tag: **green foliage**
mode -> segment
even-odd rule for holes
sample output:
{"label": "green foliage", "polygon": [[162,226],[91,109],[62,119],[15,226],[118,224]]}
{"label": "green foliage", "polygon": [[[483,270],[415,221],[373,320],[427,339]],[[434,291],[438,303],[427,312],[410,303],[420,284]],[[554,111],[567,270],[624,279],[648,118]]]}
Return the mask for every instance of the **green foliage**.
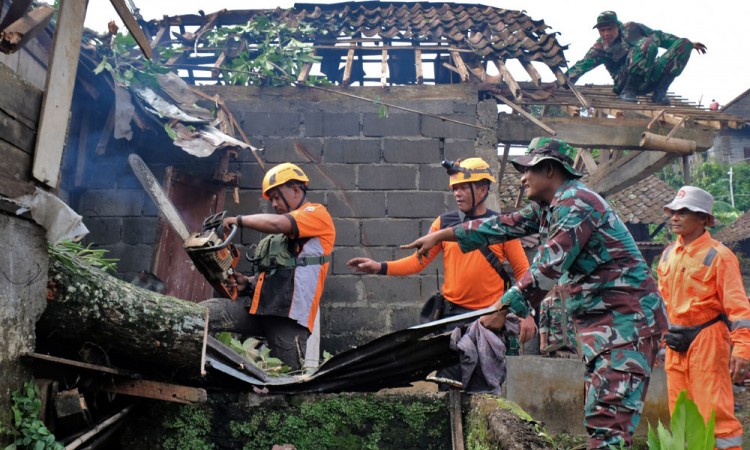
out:
{"label": "green foliage", "polygon": [[154,49],[153,56],[151,60],[145,58],[136,43],[134,38],[129,34],[117,33],[111,40],[108,46],[102,44],[98,46],[102,59],[94,70],[97,75],[106,70],[110,72],[117,83],[122,86],[129,86],[133,84],[155,88],[159,85],[156,80],[156,75],[169,73],[170,69],[164,66],[161,62],[174,54],[174,49]]}
{"label": "green foliage", "polygon": [[649,423],[648,436],[649,450],[680,450],[684,449],[697,450],[710,450],[714,448],[715,442],[714,432],[715,414],[713,410],[707,424],[693,401],[687,398],[687,394],[684,389],[677,397],[671,420],[671,432],[665,428],[660,421],[655,432]]}
{"label": "green foliage", "polygon": [[251,337],[242,342],[234,337],[230,332],[222,332],[217,334],[216,338],[225,345],[251,362],[256,366],[270,374],[285,374],[290,372],[290,368],[284,364],[280,359],[270,356],[270,348],[258,339]]}
{"label": "green foliage", "polygon": [[14,443],[6,447],[5,450],[20,450],[24,449],[43,450],[63,450],[63,445],[57,442],[54,436],[39,418],[39,414],[41,407],[41,402],[36,384],[30,381],[25,383],[22,389],[16,390],[12,395],[12,406],[13,422],[11,426],[3,426],[3,433],[16,436]]}
{"label": "green foliage", "polygon": [[164,426],[166,432],[162,434],[163,440],[160,447],[165,450],[179,450],[183,449],[200,450],[212,450],[215,446],[207,440],[211,427],[211,420],[206,408],[199,406],[186,406],[179,409],[177,413],[169,414]]}
{"label": "green foliage", "polygon": [[[691,185],[699,187],[711,193],[715,199],[715,210],[717,218],[721,223],[725,224],[731,221],[732,217],[750,209],[750,165],[744,162],[736,163],[731,166],[733,171],[732,182],[735,204],[735,208],[731,208],[728,171],[731,165],[711,160],[706,161],[698,161],[691,166]],[[682,164],[675,164],[665,168],[655,175],[676,189],[684,185]]]}
{"label": "green foliage", "polygon": [[69,269],[77,272],[81,265],[93,267],[106,271],[114,272],[117,268],[116,263],[119,259],[111,258],[106,258],[105,255],[109,251],[102,249],[91,249],[92,243],[85,247],[78,243],[69,240],[65,240],[55,244],[49,244],[48,249],[51,259]]}
{"label": "green foliage", "polygon": [[255,410],[243,420],[229,423],[233,441],[245,443],[243,450],[271,448],[275,444],[290,443],[300,450],[334,450],[343,449],[352,450],[403,449],[424,450],[445,448],[449,438],[448,415],[445,411],[445,405],[442,401],[381,396],[351,396],[342,395],[297,401],[290,408],[276,409],[267,408]]}
{"label": "green foliage", "polygon": [[[319,62],[320,58],[314,55],[312,46],[301,41],[302,37],[314,37],[316,31],[311,25],[301,23],[297,26],[276,22],[265,16],[254,17],[246,25],[231,27],[220,27],[206,35],[210,46],[231,49],[239,49],[235,56],[231,57],[222,70],[224,78],[229,85],[251,85],[284,86],[295,82],[304,64]],[[307,81],[312,84],[324,84],[327,80],[311,76]]]}

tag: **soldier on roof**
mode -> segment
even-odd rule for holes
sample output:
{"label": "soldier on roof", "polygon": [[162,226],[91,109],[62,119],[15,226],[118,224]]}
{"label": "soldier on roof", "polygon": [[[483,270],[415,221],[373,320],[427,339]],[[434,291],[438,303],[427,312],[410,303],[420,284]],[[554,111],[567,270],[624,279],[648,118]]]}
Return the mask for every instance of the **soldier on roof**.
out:
{"label": "soldier on roof", "polygon": [[[642,24],[634,22],[621,23],[614,11],[605,11],[598,16],[594,28],[598,29],[600,37],[581,60],[576,63],[567,71],[566,75],[570,83],[575,84],[582,75],[603,64],[614,80],[614,91],[623,101],[636,102],[637,96],[652,93],[652,101],[658,104],[669,105],[667,90],[676,77],[680,75],[686,66],[693,48],[703,55],[707,49],[705,45],[658,30],[652,29]],[[657,56],[660,48],[667,49],[662,55]]]}

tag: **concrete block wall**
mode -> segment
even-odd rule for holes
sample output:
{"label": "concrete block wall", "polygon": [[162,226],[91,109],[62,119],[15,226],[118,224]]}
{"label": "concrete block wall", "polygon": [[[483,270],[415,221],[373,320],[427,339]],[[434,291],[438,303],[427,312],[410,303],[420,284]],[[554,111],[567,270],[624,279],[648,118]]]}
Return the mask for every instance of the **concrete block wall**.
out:
{"label": "concrete block wall", "polygon": [[[263,148],[263,158],[269,168],[278,163],[289,161],[301,166],[311,179],[309,198],[326,205],[334,219],[337,231],[336,245],[322,303],[323,349],[335,353],[370,340],[383,334],[417,324],[420,307],[437,290],[436,267],[442,280],[442,259],[437,259],[421,274],[405,277],[362,276],[351,273],[345,263],[354,256],[366,256],[379,261],[396,259],[410,254],[397,248],[424,234],[437,216],[456,205],[448,189],[447,175],[440,165],[442,158],[456,159],[474,156],[478,132],[476,128],[392,108],[384,115],[380,107],[369,102],[311,89],[207,86],[202,88],[207,94],[220,94],[255,145]],[[478,96],[475,87],[460,86],[418,86],[391,88],[348,88],[348,93],[477,125]],[[233,204],[228,194],[227,209],[233,214],[270,211],[259,193],[263,172],[250,153],[245,152],[229,168],[242,174],[239,205]],[[244,232],[242,240],[245,245],[257,242],[258,234]]]}
{"label": "concrete block wall", "polygon": [[[463,158],[494,151],[494,145],[486,141],[496,133],[432,117],[438,116],[472,124],[492,123],[493,105],[481,107],[475,87],[460,85],[379,88],[348,88],[347,93],[428,113],[423,115],[323,91],[307,89],[206,86],[201,88],[208,94],[220,94],[255,145],[260,148],[267,168],[287,160],[301,166],[311,179],[308,199],[325,204],[335,219],[337,239],[322,306],[323,349],[335,353],[390,332],[416,324],[421,306],[436,290],[443,273],[440,257],[421,274],[401,278],[353,275],[345,263],[354,256],[367,256],[376,260],[393,260],[410,254],[397,248],[426,233],[436,216],[455,206],[447,184],[447,175],[440,165],[440,160]],[[139,153],[160,180],[167,165],[209,178],[218,165],[218,158],[194,158],[167,142],[152,142],[136,135],[131,142],[110,139],[104,155],[96,154],[95,145],[87,144],[85,169],[81,174],[80,153],[68,152],[63,186],[91,232],[86,241],[109,251],[109,256],[120,259],[118,276],[130,282],[140,270],[150,270],[158,236],[158,211],[133,175],[126,158],[133,151]],[[231,215],[272,211],[259,192],[264,172],[249,150],[230,162],[229,171],[241,173],[239,203],[234,203],[232,192],[227,192],[225,207]],[[262,237],[256,231],[242,230],[240,249],[246,251]],[[69,148],[81,148],[73,132]],[[89,135],[87,140],[96,144],[100,137]],[[239,271],[248,269],[243,257]]]}

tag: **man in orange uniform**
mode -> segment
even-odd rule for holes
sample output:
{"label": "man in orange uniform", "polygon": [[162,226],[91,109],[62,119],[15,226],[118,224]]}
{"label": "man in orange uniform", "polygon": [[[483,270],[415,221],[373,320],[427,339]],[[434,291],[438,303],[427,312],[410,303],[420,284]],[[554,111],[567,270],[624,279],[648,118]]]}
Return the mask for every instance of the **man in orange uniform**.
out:
{"label": "man in orange uniform", "polygon": [[750,305],[743,286],[738,260],[731,250],[712,238],[707,228],[715,224],[712,212],[713,197],[707,191],[691,186],[685,186],[679,190],[675,199],[664,208],[671,217],[670,225],[678,238],[663,251],[658,267],[658,286],[665,301],[671,328],[665,339],[667,343],[666,368],[670,409],[673,410],[678,393],[686,389],[688,397],[694,400],[705,420],[710,418],[712,408],[716,415],[715,431],[717,449],[742,449],[742,426],[734,415],[732,383],[744,381],[750,357]]}
{"label": "man in orange uniform", "polygon": [[[209,308],[211,320],[209,326],[212,331],[234,331],[245,335],[266,336],[272,355],[277,357],[294,370],[300,370],[304,358],[306,368],[317,367],[319,356],[319,305],[335,240],[335,229],[331,216],[323,205],[306,201],[306,195],[309,179],[299,167],[290,163],[283,163],[267,171],[262,184],[263,197],[269,201],[276,214],[256,214],[225,218],[224,226],[229,227],[233,224],[265,233],[287,235],[289,250],[296,259],[296,266],[285,268],[274,268],[272,272],[261,272],[254,287],[249,312],[241,301],[233,302],[226,299],[214,299],[202,303]],[[255,280],[240,274],[236,274],[237,285],[241,292],[250,293],[251,289],[247,289]]]}
{"label": "man in orange uniform", "polygon": [[[355,271],[373,274],[404,276],[420,273],[443,250],[444,279],[442,294],[445,300],[439,316],[445,318],[488,307],[500,298],[507,287],[498,269],[506,259],[510,262],[517,280],[529,269],[529,263],[519,240],[512,240],[505,243],[488,246],[478,251],[463,253],[455,242],[446,242],[436,247],[424,258],[420,259],[414,254],[395,261],[378,262],[362,257],[351,259],[347,265]],[[474,157],[461,161],[457,164],[447,161],[443,162],[450,175],[449,184],[458,208],[441,215],[431,225],[430,232],[457,225],[466,221],[492,216],[498,214],[486,207],[485,202],[488,196],[491,183],[495,181],[488,164],[483,159]],[[522,323],[520,340],[522,344],[536,333],[536,327],[532,316]],[[452,375],[460,377],[460,373]]]}

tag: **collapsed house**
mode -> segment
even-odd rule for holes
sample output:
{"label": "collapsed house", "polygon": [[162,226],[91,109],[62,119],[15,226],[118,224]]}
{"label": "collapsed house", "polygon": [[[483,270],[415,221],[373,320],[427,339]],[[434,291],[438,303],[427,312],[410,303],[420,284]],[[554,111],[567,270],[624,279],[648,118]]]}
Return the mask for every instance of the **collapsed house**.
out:
{"label": "collapsed house", "polygon": [[[2,109],[17,131],[3,137],[4,160],[17,161],[14,168],[2,168],[1,196],[12,198],[32,193],[37,186],[56,193],[81,215],[90,232],[85,240],[119,259],[117,277],[129,281],[146,272],[158,277],[168,295],[193,302],[212,296],[211,287],[196,274],[174,231],[163,220],[126,163],[129,153],[139,154],[161,181],[189,228],[197,229],[205,216],[224,209],[233,214],[268,211],[259,194],[264,169],[286,160],[301,165],[311,178],[309,199],[326,204],[335,221],[338,237],[322,303],[322,348],[333,354],[352,355],[351,348],[414,325],[423,301],[433,294],[438,276],[431,273],[387,280],[350,274],[345,261],[359,254],[386,261],[406,254],[397,247],[425,233],[434,217],[453,205],[440,160],[480,156],[495,163],[500,190],[511,189],[507,164],[512,146],[523,146],[538,135],[559,137],[579,148],[576,167],[587,171],[589,184],[612,199],[672,161],[711,147],[716,130],[744,128],[748,119],[727,113],[708,111],[671,94],[671,107],[619,101],[608,86],[553,87],[564,82],[565,48],[545,23],[520,12],[485,6],[446,3],[348,2],[331,5],[303,4],[288,10],[249,10],[169,17],[140,24],[142,35],[135,35],[141,50],[152,53],[170,73],[155,73],[148,84],[132,82],[117,61],[105,68],[101,62],[117,48],[117,40],[85,33],[80,58],[72,68],[70,118],[42,102],[41,86],[31,87],[3,67],[3,76],[15,88],[4,90]],[[283,87],[267,81],[251,85],[233,85],[232,76],[241,72],[231,62],[257,56],[261,43],[248,32],[218,48],[210,38],[219,30],[242,26],[261,17],[291,27],[306,26],[312,31],[295,37],[319,59],[303,63],[295,77],[282,77]],[[32,255],[21,276],[0,280],[13,299],[35,299],[2,324],[27,339],[44,305],[47,264],[43,233],[7,203],[0,216],[11,231],[14,254]],[[18,355],[35,351],[31,338],[1,362],[19,372]],[[173,397],[176,387],[141,385],[129,395],[162,390]],[[243,250],[259,240],[259,234],[244,229],[238,244]],[[621,206],[639,212],[643,207],[626,195]],[[96,344],[114,354],[119,343],[114,340]],[[73,362],[47,359],[47,364],[81,367]],[[511,73],[508,62],[517,60],[523,75]],[[199,402],[201,391],[187,390],[186,398]],[[138,49],[130,44],[126,54],[136,62]],[[34,270],[42,274],[20,288],[17,279],[31,280]],[[325,78],[329,84],[307,84],[311,77]],[[17,301],[4,300],[3,310],[14,310]],[[514,208],[522,204],[523,194],[515,190]],[[64,15],[57,26],[71,26]],[[495,205],[507,196],[499,190]],[[127,368],[116,375],[128,377]]]}

